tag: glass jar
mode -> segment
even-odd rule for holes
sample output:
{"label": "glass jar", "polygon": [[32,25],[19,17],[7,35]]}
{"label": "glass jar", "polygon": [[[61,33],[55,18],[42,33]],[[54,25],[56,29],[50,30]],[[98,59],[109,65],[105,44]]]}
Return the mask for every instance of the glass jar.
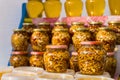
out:
{"label": "glass jar", "polygon": [[110,52],[108,53],[107,54],[105,66],[105,71],[108,72],[109,72],[109,73],[113,79],[116,71],[117,61],[115,57],[114,56],[114,52]]}
{"label": "glass jar", "polygon": [[83,3],[82,0],[66,0],[66,2],[64,4],[66,15],[68,17],[74,17],[81,16],[83,7]]}
{"label": "glass jar", "polygon": [[91,41],[92,40],[92,36],[90,32],[87,28],[77,28],[76,31],[72,37],[72,41],[76,51],[80,48],[81,44],[80,46],[80,42],[85,41]]}
{"label": "glass jar", "polygon": [[54,29],[54,32],[52,38],[52,44],[55,45],[68,45],[69,47],[70,41],[70,36],[68,30],[69,29],[56,29],[58,28]]}
{"label": "glass jar", "polygon": [[46,0],[46,2],[44,4],[45,14],[47,18],[58,18],[60,16],[62,8],[62,2],[61,4],[60,0]]}
{"label": "glass jar", "polygon": [[84,23],[82,22],[72,22],[70,29],[70,33],[73,34],[75,33],[78,28],[84,28]]}
{"label": "glass jar", "polygon": [[116,44],[119,45],[120,45],[120,21],[109,21],[108,24],[109,27],[115,31],[117,37]]}
{"label": "glass jar", "polygon": [[102,75],[104,71],[105,61],[105,57],[106,53],[104,49],[102,47],[100,42],[96,41],[84,41],[86,42],[81,42],[81,46],[78,51],[78,63],[80,71],[81,74],[94,75]]}
{"label": "glass jar", "polygon": [[45,53],[42,52],[31,52],[31,55],[29,60],[30,66],[37,67],[45,68],[44,67],[43,54]]}
{"label": "glass jar", "polygon": [[46,45],[48,45],[50,41],[49,40],[49,35],[47,34],[48,32],[47,31],[49,30],[43,29],[35,29],[34,28],[33,33],[31,37],[31,42],[32,50],[35,51],[43,52],[47,49],[46,48],[45,49]]}
{"label": "glass jar", "polygon": [[15,29],[14,32],[11,37],[11,41],[12,47],[14,51],[27,51],[29,43],[29,38],[28,34],[25,30],[19,29]]}
{"label": "glass jar", "polygon": [[29,60],[28,53],[24,51],[13,51],[11,56],[10,59],[10,65],[16,67],[25,66],[29,66]]}
{"label": "glass jar", "polygon": [[103,27],[99,28],[99,30],[97,34],[96,35],[96,39],[97,41],[101,41],[103,45],[103,48],[108,52],[113,52],[115,48],[116,42],[116,36],[115,32],[111,29],[107,27]]}
{"label": "glass jar", "polygon": [[101,26],[102,28],[102,22],[89,22],[89,30],[93,35],[93,42],[95,40],[96,34],[98,31]]}
{"label": "glass jar", "polygon": [[70,69],[72,69],[76,72],[80,71],[79,70],[78,61],[78,53],[76,52],[72,52],[72,55],[70,59]]}
{"label": "glass jar", "polygon": [[44,54],[44,63],[46,71],[51,72],[58,72],[58,73],[62,72],[66,72],[69,65],[68,62],[69,64],[69,59],[70,55],[69,57],[68,47],[65,45],[47,45],[46,48],[46,52]]}
{"label": "glass jar", "polygon": [[86,9],[89,17],[90,16],[102,16],[104,14],[105,8],[105,0],[86,0]]}
{"label": "glass jar", "polygon": [[111,15],[120,15],[120,9],[119,0],[108,0],[109,7],[110,9]]}
{"label": "glass jar", "polygon": [[26,5],[27,12],[30,18],[37,18],[42,16],[43,8],[44,10],[43,5],[41,0],[28,0],[28,3]]}

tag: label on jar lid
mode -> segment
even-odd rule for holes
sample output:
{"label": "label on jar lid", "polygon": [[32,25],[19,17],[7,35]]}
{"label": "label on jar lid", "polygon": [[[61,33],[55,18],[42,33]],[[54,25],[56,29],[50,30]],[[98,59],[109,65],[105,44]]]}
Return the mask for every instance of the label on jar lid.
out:
{"label": "label on jar lid", "polygon": [[110,56],[114,55],[116,53],[114,52],[107,52],[107,55]]}
{"label": "label on jar lid", "polygon": [[80,44],[85,45],[85,44],[92,45],[97,44],[101,44],[101,42],[99,41],[83,41],[85,42],[81,42]]}
{"label": "label on jar lid", "polygon": [[47,45],[46,48],[56,48],[67,49],[69,47],[66,45]]}
{"label": "label on jar lid", "polygon": [[77,56],[79,54],[76,52],[72,52],[72,56],[73,55]]}
{"label": "label on jar lid", "polygon": [[12,54],[27,54],[29,52],[23,51],[13,51]]}
{"label": "label on jar lid", "polygon": [[31,52],[31,54],[35,55],[39,54],[43,54],[45,52]]}

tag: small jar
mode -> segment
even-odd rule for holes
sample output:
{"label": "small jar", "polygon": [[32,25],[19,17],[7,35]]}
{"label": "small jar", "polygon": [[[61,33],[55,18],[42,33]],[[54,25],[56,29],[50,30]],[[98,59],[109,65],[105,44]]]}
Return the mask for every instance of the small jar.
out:
{"label": "small jar", "polygon": [[102,22],[89,22],[89,29],[90,31],[93,35],[93,40],[95,40],[96,35],[100,27],[102,27]]}
{"label": "small jar", "polygon": [[28,53],[24,51],[13,51],[11,56],[10,59],[10,65],[16,67],[25,66],[29,66],[29,60]]}
{"label": "small jar", "polygon": [[77,28],[76,31],[72,37],[72,41],[76,51],[80,48],[81,44],[80,46],[80,42],[85,41],[91,41],[92,40],[92,36],[90,32],[87,28]]}
{"label": "small jar", "polygon": [[68,50],[68,47],[65,45],[47,45],[46,48],[46,52],[44,54],[44,63],[46,71],[50,72],[54,72],[59,73],[66,72],[69,65],[68,62],[69,64],[69,58],[70,58]]}
{"label": "small jar", "polygon": [[81,42],[81,46],[78,51],[78,63],[80,71],[81,74],[92,75],[102,75],[104,71],[105,62],[105,58],[106,52],[105,51],[102,47],[100,42],[96,41],[84,41],[86,42]]}
{"label": "small jar", "polygon": [[116,57],[115,59],[114,55],[114,52],[108,52],[107,54],[105,66],[105,71],[108,72],[110,73],[108,74],[110,74],[113,79],[116,71],[117,63]]}
{"label": "small jar", "polygon": [[14,32],[11,37],[11,41],[12,47],[14,51],[27,51],[29,43],[29,38],[28,34],[25,30],[19,29],[15,29]]}
{"label": "small jar", "polygon": [[52,38],[52,44],[55,45],[69,45],[70,43],[70,36],[68,30],[69,29],[56,29],[58,28],[54,29],[54,32]]}
{"label": "small jar", "polygon": [[72,22],[70,29],[70,33],[73,34],[75,33],[78,28],[84,28],[84,23],[82,22]]}
{"label": "small jar", "polygon": [[44,67],[43,54],[45,53],[42,52],[31,52],[31,55],[29,60],[30,66],[37,67],[45,68]]}
{"label": "small jar", "polygon": [[119,45],[120,45],[120,21],[109,21],[108,24],[109,27],[115,31],[117,37],[116,44]]}
{"label": "small jar", "polygon": [[79,70],[78,61],[78,53],[76,52],[72,52],[72,55],[70,59],[70,69],[72,69],[76,72],[80,71]]}
{"label": "small jar", "polygon": [[96,39],[97,41],[101,41],[103,44],[103,48],[108,52],[113,52],[115,48],[116,42],[116,36],[115,32],[111,29],[107,27],[101,27],[103,28],[99,28],[99,30],[97,34],[96,35]]}
{"label": "small jar", "polygon": [[60,0],[46,0],[44,3],[45,14],[47,18],[59,18],[59,17],[61,13],[62,7],[62,2],[61,4]]}
{"label": "small jar", "polygon": [[43,52],[47,49],[46,48],[45,49],[46,45],[48,45],[50,41],[49,40],[49,35],[47,33],[48,30],[44,29],[35,29],[34,28],[33,33],[31,37],[31,42],[32,50],[35,51]]}

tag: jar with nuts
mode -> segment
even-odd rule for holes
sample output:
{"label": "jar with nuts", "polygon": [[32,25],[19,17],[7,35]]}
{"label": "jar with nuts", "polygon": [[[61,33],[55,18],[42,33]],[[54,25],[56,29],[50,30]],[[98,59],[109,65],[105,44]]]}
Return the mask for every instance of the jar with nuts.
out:
{"label": "jar with nuts", "polygon": [[115,32],[110,28],[106,27],[102,27],[100,28],[99,29],[99,30],[97,34],[96,35],[96,40],[102,42],[103,46],[104,49],[108,52],[114,52],[115,47],[116,43],[116,38],[117,40]]}
{"label": "jar with nuts", "polygon": [[45,53],[42,52],[31,52],[31,55],[29,60],[30,66],[37,67],[45,68],[44,67],[43,54]]}
{"label": "jar with nuts", "polygon": [[80,71],[79,70],[78,63],[78,53],[76,52],[72,52],[72,55],[70,59],[70,69],[72,69],[76,72]]}
{"label": "jar with nuts", "polygon": [[59,73],[66,72],[69,65],[68,62],[69,64],[69,60],[70,56],[68,51],[68,47],[65,45],[47,45],[46,48],[47,49],[45,53],[44,54],[44,63],[46,71],[50,72],[54,72]]}
{"label": "jar with nuts", "polygon": [[116,44],[119,45],[120,45],[120,21],[109,21],[108,24],[109,27],[115,31],[117,37]]}
{"label": "jar with nuts", "polygon": [[31,37],[31,42],[32,50],[35,51],[43,52],[47,49],[46,48],[45,49],[46,45],[48,45],[50,41],[49,42],[50,38],[49,40],[49,35],[47,33],[48,30],[44,29],[35,29],[34,28],[33,33]]}
{"label": "jar with nuts", "polygon": [[82,22],[72,22],[70,29],[71,30],[69,30],[72,35],[75,33],[78,28],[84,28],[84,23]]}
{"label": "jar with nuts", "polygon": [[12,47],[14,51],[27,51],[29,43],[29,38],[28,34],[25,30],[19,29],[15,29],[14,32],[11,37],[11,41]]}
{"label": "jar with nuts", "polygon": [[29,60],[28,53],[25,51],[13,51],[11,56],[10,59],[10,65],[16,67],[25,66],[29,66]]}
{"label": "jar with nuts", "polygon": [[54,32],[52,38],[52,44],[55,45],[68,45],[69,47],[70,41],[70,36],[67,28],[65,29],[59,29],[61,28],[57,29],[58,28],[54,29]]}
{"label": "jar with nuts", "polygon": [[108,74],[110,74],[113,79],[116,71],[117,63],[116,57],[115,59],[114,55],[114,52],[108,52],[107,54],[105,66],[105,71],[108,72],[110,73]]}
{"label": "jar with nuts", "polygon": [[100,42],[96,41],[84,41],[86,42],[81,42],[81,46],[78,51],[78,63],[80,71],[81,74],[94,75],[102,75],[104,71],[105,61],[106,52],[102,47]]}
{"label": "jar with nuts", "polygon": [[92,40],[92,36],[90,32],[87,28],[77,28],[76,31],[72,37],[72,41],[76,51],[80,48],[81,45],[80,42],[85,41],[91,41]]}

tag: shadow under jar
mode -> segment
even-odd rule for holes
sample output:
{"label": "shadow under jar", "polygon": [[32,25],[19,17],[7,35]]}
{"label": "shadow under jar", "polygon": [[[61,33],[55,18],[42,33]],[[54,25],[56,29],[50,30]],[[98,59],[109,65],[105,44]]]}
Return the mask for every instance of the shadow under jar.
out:
{"label": "shadow under jar", "polygon": [[25,30],[19,29],[15,29],[14,32],[11,37],[11,41],[12,47],[14,51],[27,51],[29,43],[29,38],[28,34]]}
{"label": "shadow under jar", "polygon": [[78,50],[81,46],[80,42],[85,41],[91,41],[92,40],[92,36],[90,32],[87,28],[77,28],[76,31],[72,37],[72,41],[76,51],[78,51]]}
{"label": "shadow under jar", "polygon": [[107,27],[102,27],[100,28],[99,29],[99,30],[97,34],[96,35],[96,40],[102,42],[103,46],[104,49],[108,52],[114,52],[114,51],[116,44],[116,38],[117,40],[115,32],[111,29]]}
{"label": "shadow under jar", "polygon": [[66,72],[69,65],[69,60],[70,56],[68,51],[68,47],[65,45],[47,45],[46,48],[46,52],[44,54],[44,62],[46,71],[51,72],[61,73]]}
{"label": "shadow under jar", "polygon": [[30,66],[37,67],[39,67],[44,68],[44,64],[43,57],[44,52],[31,52],[31,55],[29,60]]}
{"label": "shadow under jar", "polygon": [[31,37],[31,44],[33,52],[34,51],[38,51],[43,52],[47,49],[45,48],[47,44],[48,45],[50,41],[49,42],[48,30],[44,29],[35,29],[34,28],[33,33]]}
{"label": "shadow under jar", "polygon": [[81,46],[78,51],[78,63],[80,71],[81,74],[94,75],[102,75],[104,71],[105,61],[106,52],[105,51],[102,47],[100,42],[96,41],[84,41],[86,42],[81,42]]}
{"label": "shadow under jar", "polygon": [[29,66],[29,60],[28,53],[25,51],[13,51],[11,56],[10,59],[10,65],[16,67],[25,66]]}

